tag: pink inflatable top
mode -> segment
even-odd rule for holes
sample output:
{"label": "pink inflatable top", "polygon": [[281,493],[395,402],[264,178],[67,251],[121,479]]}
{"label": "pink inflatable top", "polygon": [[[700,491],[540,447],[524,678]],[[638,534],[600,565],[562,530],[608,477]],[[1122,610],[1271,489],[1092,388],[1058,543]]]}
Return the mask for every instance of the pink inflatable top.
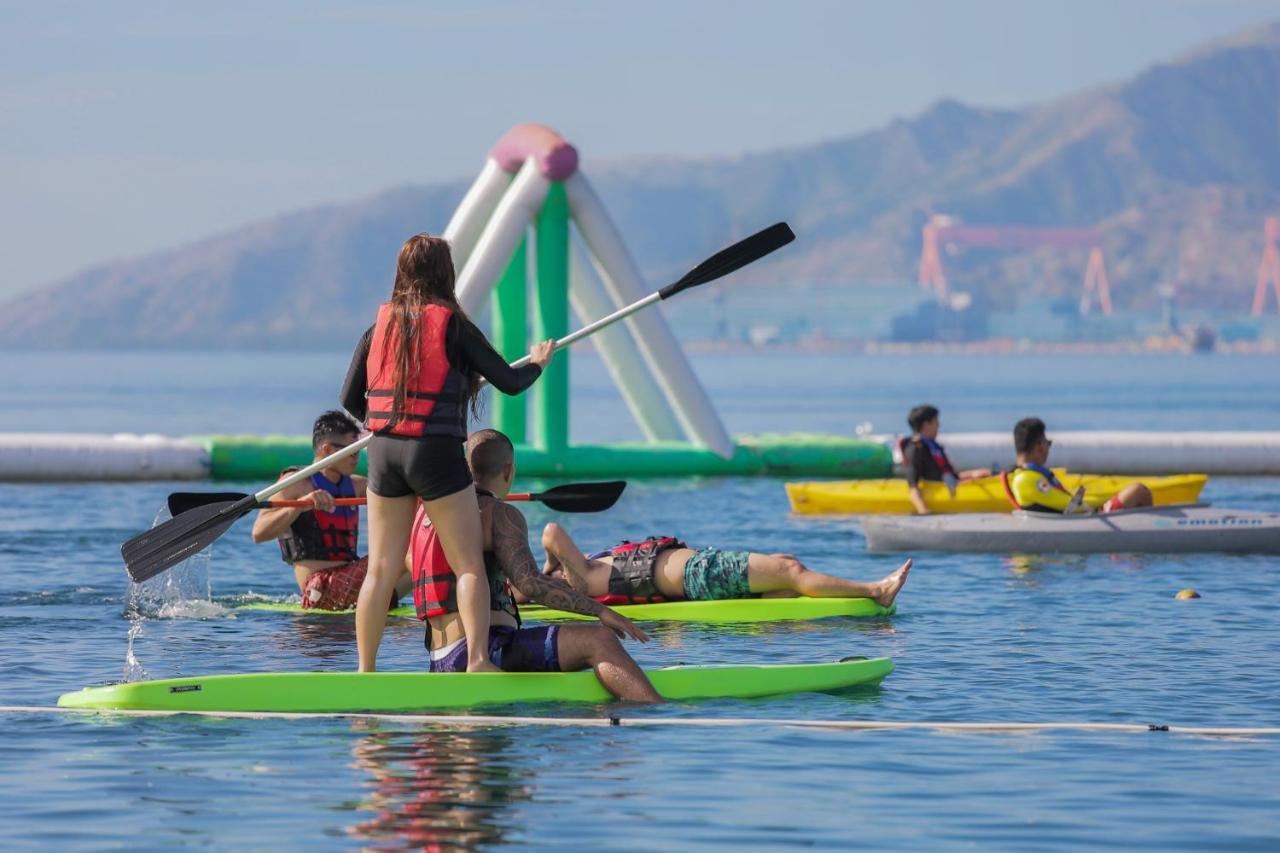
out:
{"label": "pink inflatable top", "polygon": [[522,124],[514,127],[503,136],[491,150],[489,155],[505,171],[512,174],[516,173],[530,156],[535,157],[540,172],[550,180],[564,180],[576,172],[578,164],[577,150],[551,128],[536,124]]}

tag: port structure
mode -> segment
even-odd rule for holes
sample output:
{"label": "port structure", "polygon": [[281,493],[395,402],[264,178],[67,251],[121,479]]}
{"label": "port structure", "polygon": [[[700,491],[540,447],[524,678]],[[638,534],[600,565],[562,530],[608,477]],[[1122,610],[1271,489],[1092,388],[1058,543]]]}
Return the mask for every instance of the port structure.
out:
{"label": "port structure", "polygon": [[962,249],[973,248],[1016,250],[1047,247],[1062,249],[1089,249],[1089,254],[1084,276],[1080,308],[1081,316],[1091,313],[1095,296],[1102,314],[1112,315],[1110,288],[1101,245],[1101,235],[1097,229],[1085,227],[1052,227],[1009,225],[964,225],[947,215],[933,215],[922,228],[922,251],[919,264],[918,283],[923,288],[933,290],[940,300],[948,296],[947,280],[942,264],[942,251],[952,254]]}
{"label": "port structure", "polygon": [[1256,317],[1264,314],[1268,284],[1273,285],[1277,299],[1277,310],[1280,311],[1280,248],[1277,244],[1280,240],[1280,217],[1273,216],[1266,218],[1264,227],[1265,245],[1261,262],[1259,267],[1251,314]]}

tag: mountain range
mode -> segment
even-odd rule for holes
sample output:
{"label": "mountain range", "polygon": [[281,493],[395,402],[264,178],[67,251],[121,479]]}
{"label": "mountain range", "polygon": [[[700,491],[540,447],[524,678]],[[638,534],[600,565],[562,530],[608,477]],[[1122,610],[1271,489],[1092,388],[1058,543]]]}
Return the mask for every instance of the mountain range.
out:
{"label": "mountain range", "polygon": [[[1148,310],[1157,304],[1156,285],[1175,284],[1180,304],[1244,313],[1263,246],[1263,218],[1280,213],[1280,22],[1202,48],[1118,83],[1018,109],[989,109],[945,99],[918,116],[866,133],[804,147],[725,158],[650,158],[593,166],[586,151],[583,165],[655,286],[743,234],[783,218],[799,237],[786,251],[741,273],[745,282],[846,287],[869,281],[900,281],[912,288],[924,221],[942,213],[968,224],[1095,226],[1101,230],[1116,307]],[[352,202],[297,211],[150,256],[98,266],[11,300],[0,308],[0,338],[12,346],[64,348],[298,348],[348,348],[389,291],[396,252],[406,235],[442,229],[470,181],[466,177],[445,183],[398,188]],[[943,258],[952,285],[1007,307],[1029,297],[1077,294],[1086,261],[1082,250],[1037,249],[1013,252],[965,251]]]}

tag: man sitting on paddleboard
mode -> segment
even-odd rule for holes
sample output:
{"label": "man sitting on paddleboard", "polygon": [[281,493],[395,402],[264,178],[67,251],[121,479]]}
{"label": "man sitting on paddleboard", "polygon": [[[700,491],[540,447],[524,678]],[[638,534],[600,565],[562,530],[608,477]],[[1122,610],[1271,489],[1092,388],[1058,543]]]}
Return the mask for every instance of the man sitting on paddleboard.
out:
{"label": "man sitting on paddleboard", "polygon": [[938,409],[931,405],[920,405],[912,409],[907,418],[912,435],[899,441],[898,447],[903,459],[910,501],[918,514],[929,514],[930,510],[919,488],[920,481],[944,482],[953,495],[959,482],[991,476],[991,471],[987,469],[976,469],[957,472],[951,463],[942,445],[937,441],[940,425],[940,414]]}
{"label": "man sitting on paddleboard", "polygon": [[[602,685],[621,700],[663,702],[643,671],[618,641],[623,635],[645,643],[650,638],[626,618],[559,580],[542,575],[529,545],[527,523],[519,510],[502,500],[509,492],[515,475],[514,448],[505,434],[488,428],[471,434],[467,442],[467,457],[475,482],[481,517],[486,576],[489,582],[491,603],[489,649],[492,661],[506,672],[565,672],[593,668]],[[467,642],[458,610],[457,579],[420,504],[413,526],[408,558],[412,573],[414,600],[419,618],[428,621],[426,640],[432,672],[464,672],[467,668]],[[600,625],[557,625],[522,628],[515,594],[553,609],[599,617]]]}
{"label": "man sitting on paddleboard", "polygon": [[[348,456],[277,495],[280,499],[311,501],[315,508],[280,508],[259,510],[252,531],[253,542],[260,544],[274,539],[279,541],[283,560],[293,566],[304,609],[344,610],[355,606],[367,569],[367,557],[358,557],[359,511],[357,507],[337,507],[334,499],[366,496],[366,478],[354,474],[360,454]],[[313,457],[317,462],[358,439],[359,427],[345,412],[333,410],[318,416],[313,428]],[[409,591],[407,573],[397,586],[397,598]],[[291,466],[280,473],[282,477],[300,469]]]}
{"label": "man sitting on paddleboard", "polygon": [[[1061,514],[1072,508],[1073,495],[1063,486],[1048,465],[1049,453],[1053,442],[1046,437],[1046,425],[1040,418],[1031,417],[1020,420],[1014,427],[1013,435],[1017,467],[1001,476],[1007,495],[1015,507],[1023,510]],[[1153,500],[1149,487],[1141,483],[1132,483],[1104,503],[1099,511],[1106,512],[1152,506]],[[1080,512],[1085,513],[1092,511],[1082,503],[1077,502]]]}
{"label": "man sitting on paddleboard", "polygon": [[625,542],[610,549],[589,555],[583,553],[565,530],[553,522],[544,528],[542,542],[548,556],[543,573],[564,578],[576,589],[590,596],[639,603],[654,601],[742,599],[754,596],[868,598],[887,608],[895,601],[913,563],[910,559],[885,578],[872,583],[860,583],[809,570],[795,556],[708,548],[694,549],[671,537],[651,537],[641,542]]}

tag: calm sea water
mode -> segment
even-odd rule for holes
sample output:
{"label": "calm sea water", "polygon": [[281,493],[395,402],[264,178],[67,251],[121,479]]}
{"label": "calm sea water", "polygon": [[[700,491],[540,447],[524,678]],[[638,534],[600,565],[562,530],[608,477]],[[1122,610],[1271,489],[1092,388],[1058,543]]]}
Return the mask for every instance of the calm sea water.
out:
{"label": "calm sea water", "polygon": [[[756,846],[1051,849],[1084,846],[1274,849],[1280,837],[1280,739],[1065,733],[1022,735],[800,731],[786,728],[453,730],[379,722],[97,718],[0,714],[0,846],[401,849],[426,845],[623,848]],[[977,721],[1092,721],[1247,726],[1280,724],[1280,557],[1104,556],[1036,559],[923,554],[892,618],[738,627],[655,625],[652,644],[631,647],[643,664],[826,661],[853,654],[893,656],[899,668],[877,689],[845,697],[815,695],[646,709],[525,707],[510,712],[538,714]],[[118,544],[151,522],[173,484],[0,485],[0,705],[52,705],[59,693],[144,672],[151,677],[214,672],[354,668],[351,617],[306,617],[235,611],[249,597],[284,598],[296,591],[274,548],[252,546],[244,523],[215,544],[207,570],[170,574],[181,590],[156,591],[143,616],[129,613]],[[944,429],[1001,429],[1025,414],[1040,413],[1053,428],[1280,429],[1280,372],[1269,358],[1152,356],[828,356],[698,355],[695,365],[733,431],[896,429],[905,409],[926,399],[943,407]],[[345,354],[14,356],[0,385],[0,430],[299,432],[335,396]],[[892,570],[895,558],[868,554],[854,520],[792,517],[778,480],[637,480],[609,514],[557,517],[587,546],[662,530],[695,542],[794,553],[816,568],[867,580]],[[582,441],[635,437],[597,362],[576,359],[574,435]],[[1223,505],[1280,509],[1280,479],[1212,480],[1205,497]],[[421,629],[407,620],[390,626],[381,662],[388,669],[422,667]],[[1174,600],[1184,586],[1201,591],[1199,601]],[[533,506],[531,527],[553,517]]]}

